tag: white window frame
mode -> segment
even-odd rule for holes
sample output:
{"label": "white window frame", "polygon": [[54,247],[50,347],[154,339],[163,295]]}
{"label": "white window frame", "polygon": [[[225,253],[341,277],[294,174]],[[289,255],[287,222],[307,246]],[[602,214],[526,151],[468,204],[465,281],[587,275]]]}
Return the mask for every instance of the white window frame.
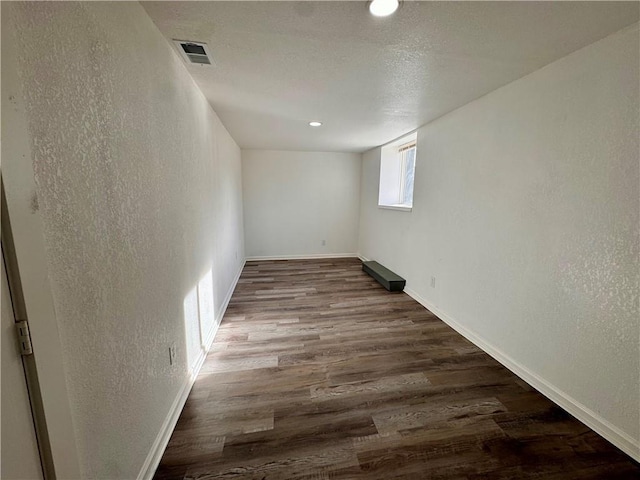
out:
{"label": "white window frame", "polygon": [[[407,167],[407,157],[405,153],[414,148],[417,156],[417,136],[415,132],[386,145],[381,148],[379,192],[378,203],[378,207],[384,209],[388,209],[408,212],[412,211],[413,203],[413,197],[411,200],[411,204],[403,203],[404,193],[406,183]],[[415,162],[414,164],[414,183],[415,181]]]}

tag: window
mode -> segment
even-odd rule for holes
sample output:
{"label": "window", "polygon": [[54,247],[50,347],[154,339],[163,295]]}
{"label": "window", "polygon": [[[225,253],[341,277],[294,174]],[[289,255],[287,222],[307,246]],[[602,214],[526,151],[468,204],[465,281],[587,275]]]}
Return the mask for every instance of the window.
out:
{"label": "window", "polygon": [[416,132],[381,148],[379,196],[378,207],[410,211],[413,204],[413,194],[416,154]]}

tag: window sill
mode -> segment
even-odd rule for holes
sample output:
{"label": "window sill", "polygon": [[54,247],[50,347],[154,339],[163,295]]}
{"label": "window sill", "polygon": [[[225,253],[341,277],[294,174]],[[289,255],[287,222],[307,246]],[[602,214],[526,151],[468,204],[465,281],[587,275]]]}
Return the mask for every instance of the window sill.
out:
{"label": "window sill", "polygon": [[383,209],[395,210],[400,211],[411,212],[413,207],[409,207],[401,205],[378,205],[378,208]]}

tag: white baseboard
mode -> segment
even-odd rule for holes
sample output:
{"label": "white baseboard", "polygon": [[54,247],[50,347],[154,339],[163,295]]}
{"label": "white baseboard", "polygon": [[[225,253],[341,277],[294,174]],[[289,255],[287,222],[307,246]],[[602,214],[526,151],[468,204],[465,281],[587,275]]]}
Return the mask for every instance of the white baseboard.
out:
{"label": "white baseboard", "polygon": [[365,257],[359,253],[355,255],[363,262],[365,262],[370,260],[369,258]]}
{"label": "white baseboard", "polygon": [[[246,260],[242,265],[232,281],[231,286],[226,295],[220,307],[215,314],[214,324],[207,335],[203,342],[205,357],[210,349],[227,308],[243,270],[246,263]],[[199,365],[197,371],[199,372],[201,365]]]}
{"label": "white baseboard", "polygon": [[[233,280],[231,286],[228,291],[220,307],[216,313],[216,331],[221,322],[228,307],[230,301],[234,292],[243,270],[246,263],[246,259],[240,267]],[[215,331],[213,335],[210,340],[207,344],[206,342],[207,350],[210,349],[212,343],[215,335]]]}
{"label": "white baseboard", "polygon": [[168,414],[164,421],[147,457],[137,477],[138,480],[143,480],[152,479],[173,431],[189,394],[193,383],[189,375],[185,380],[172,404]]}
{"label": "white baseboard", "polygon": [[359,256],[355,253],[333,253],[329,254],[319,254],[297,255],[264,256],[253,256],[245,258],[247,261],[270,260],[294,260],[311,259],[334,258],[356,258]]}
{"label": "white baseboard", "polygon": [[595,412],[582,404],[560,389],[522,365],[500,350],[496,348],[474,332],[470,330],[423,298],[416,292],[408,288],[404,288],[406,293],[467,339],[492,357],[519,377],[548,398],[631,457],[636,461],[640,461],[640,442],[610,423]]}
{"label": "white baseboard", "polygon": [[210,349],[230,300],[235,289],[245,264],[245,262],[243,262],[233,281],[227,294],[220,308],[216,314],[215,322],[207,336],[204,343],[205,348],[201,352],[196,361],[190,373],[185,380],[172,404],[147,457],[137,477],[138,480],[151,480],[153,477],[172,434],[189,394]]}

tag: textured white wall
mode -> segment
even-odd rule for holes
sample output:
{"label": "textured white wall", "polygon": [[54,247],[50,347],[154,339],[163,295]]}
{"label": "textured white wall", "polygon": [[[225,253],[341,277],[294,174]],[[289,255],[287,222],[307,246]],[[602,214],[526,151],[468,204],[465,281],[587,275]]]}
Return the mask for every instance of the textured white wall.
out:
{"label": "textured white wall", "polygon": [[[447,115],[419,129],[413,212],[409,213],[378,209],[376,205],[378,187],[380,148],[363,155],[363,167],[359,251],[365,257],[375,259],[405,277],[409,289],[475,335],[594,414],[632,450],[640,438],[639,332],[639,166],[638,29],[636,25],[580,50]],[[436,276],[436,288],[430,286],[431,277]]]}
{"label": "textured white wall", "polygon": [[[23,85],[32,159],[17,153],[4,162],[33,162],[39,211],[43,217],[51,283],[61,340],[65,350],[64,361],[83,478],[136,478],[170,409],[202,349],[203,337],[209,335],[244,259],[240,151],[190,77],[182,63],[137,2],[44,2],[2,4],[3,20],[19,25],[12,45],[18,53],[17,71]],[[170,367],[168,349],[176,343],[178,363]],[[198,332],[198,303],[203,310],[204,332]],[[212,322],[212,311],[219,313]]]}
{"label": "textured white wall", "polygon": [[360,193],[361,155],[349,153],[242,150],[242,168],[246,251],[248,257],[273,256],[277,257],[340,254],[355,254],[357,250],[358,222]]}

